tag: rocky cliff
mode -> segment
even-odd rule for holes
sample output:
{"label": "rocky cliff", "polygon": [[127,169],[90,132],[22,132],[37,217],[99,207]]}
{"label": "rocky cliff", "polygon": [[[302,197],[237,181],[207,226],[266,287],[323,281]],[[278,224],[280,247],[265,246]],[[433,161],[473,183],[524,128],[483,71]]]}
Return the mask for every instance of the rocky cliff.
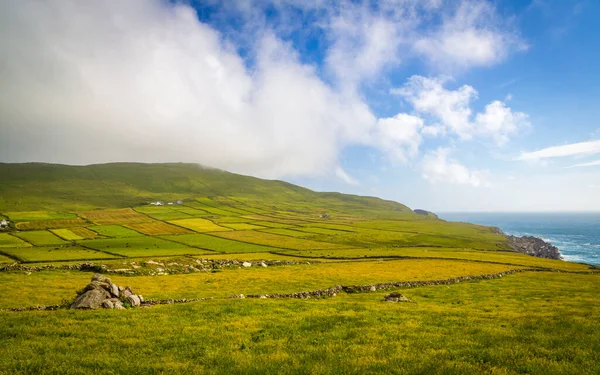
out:
{"label": "rocky cliff", "polygon": [[536,257],[560,260],[563,259],[557,247],[539,238],[531,236],[526,236],[520,237],[509,235],[508,238],[510,247],[517,251]]}

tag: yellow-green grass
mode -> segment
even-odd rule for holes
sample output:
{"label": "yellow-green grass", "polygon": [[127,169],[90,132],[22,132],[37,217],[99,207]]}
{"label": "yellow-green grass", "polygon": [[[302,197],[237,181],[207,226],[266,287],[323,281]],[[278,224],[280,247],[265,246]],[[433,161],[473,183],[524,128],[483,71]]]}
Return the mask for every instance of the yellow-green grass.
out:
{"label": "yellow-green grass", "polygon": [[220,208],[207,206],[199,206],[199,210],[200,209],[209,213],[209,214],[223,216],[230,216],[237,215],[237,213],[235,212]]}
{"label": "yellow-green grass", "polygon": [[220,226],[212,222],[212,221],[200,218],[193,218],[191,219],[185,219],[169,221],[169,223],[192,230],[198,232],[228,231],[231,231],[231,229]]}
{"label": "yellow-green grass", "polygon": [[237,216],[220,216],[222,217],[217,217],[211,218],[211,222],[212,221],[218,224],[231,223],[248,223],[251,221],[250,219]]}
{"label": "yellow-green grass", "polygon": [[64,239],[69,241],[87,239],[99,238],[100,236],[96,233],[86,228],[82,227],[77,227],[71,228],[52,229],[51,232]]}
{"label": "yellow-green grass", "polygon": [[210,253],[210,251],[189,247],[183,244],[165,240],[157,237],[141,236],[142,237],[119,238],[79,241],[83,246],[98,250],[129,257],[145,257],[168,256],[203,254]]}
{"label": "yellow-green grass", "polygon": [[221,252],[230,253],[254,253],[252,252],[262,253],[270,251],[281,251],[282,249],[247,243],[235,241],[204,234],[194,234],[190,235],[165,236],[166,239],[182,243],[188,245]]}
{"label": "yellow-green grass", "polygon": [[299,232],[300,231],[317,234],[334,235],[344,235],[349,233],[349,231],[343,231],[334,229],[315,227],[311,227],[303,226],[302,228],[298,228]]}
{"label": "yellow-green grass", "polygon": [[21,222],[16,224],[17,229],[24,230],[35,230],[44,229],[63,228],[81,226],[86,224],[86,221],[79,218],[75,218],[71,219],[62,219],[44,220],[40,220],[25,222]]}
{"label": "yellow-green grass", "polygon": [[1,264],[10,263],[15,263],[15,259],[13,259],[7,256],[0,254],[0,262]]}
{"label": "yellow-green grass", "polygon": [[301,262],[306,262],[308,259],[300,258],[296,257],[292,255],[285,255],[275,254],[267,252],[260,252],[256,253],[241,253],[233,254],[229,253],[223,254],[211,254],[199,256],[196,256],[196,258],[209,259],[227,259],[229,260],[233,259],[243,261],[252,261],[261,260],[270,261],[283,260]]}
{"label": "yellow-green grass", "polygon": [[261,232],[288,236],[295,237],[309,237],[317,235],[313,233],[309,233],[297,230],[295,230],[300,228],[289,229],[285,228],[270,228],[268,229],[261,230]]}
{"label": "yellow-green grass", "polygon": [[30,221],[39,220],[67,219],[77,218],[75,214],[49,211],[24,211],[22,212],[5,212],[4,214],[9,217],[11,221],[16,222]]}
{"label": "yellow-green grass", "polygon": [[173,209],[181,213],[184,213],[190,216],[195,217],[211,216],[211,213],[207,212],[196,206],[192,207],[186,205],[184,206],[177,206],[177,207]]}
{"label": "yellow-green grass", "polygon": [[[323,263],[305,264],[291,266],[257,267],[245,267],[225,270],[217,273],[203,272],[162,276],[130,276],[110,275],[111,280],[119,285],[130,285],[134,290],[148,298],[158,299],[175,298],[227,297],[233,294],[257,294],[286,293],[327,288],[337,285],[359,285],[400,281],[431,280],[445,279],[459,276],[478,275],[502,272],[518,267],[502,265],[444,260],[401,260],[403,261]],[[20,299],[16,297],[22,294],[18,289],[9,289],[11,283],[20,278],[24,290],[31,289],[44,285],[45,297],[55,295],[51,303],[58,303],[65,296],[54,289],[63,290],[63,285],[70,285],[73,292],[81,289],[93,274],[80,272],[88,276],[82,285],[80,277],[70,278],[74,273],[67,274],[51,271],[33,273],[24,278],[22,273],[0,273],[0,285],[5,285],[6,291],[0,295],[0,307],[7,307],[43,304],[34,297]],[[53,275],[51,282],[47,274]]]}
{"label": "yellow-green grass", "polygon": [[127,224],[151,222],[153,219],[145,215],[139,213],[130,208],[122,208],[124,209],[102,210],[96,210],[83,212],[79,212],[78,215],[91,221],[98,225],[115,224]]}
{"label": "yellow-green grass", "polygon": [[19,238],[11,235],[7,233],[0,233],[0,248],[9,247],[28,247],[32,246],[30,243],[26,242]]}
{"label": "yellow-green grass", "polygon": [[462,248],[413,247],[408,247],[404,248],[366,248],[337,250],[322,250],[306,251],[299,254],[295,251],[283,251],[291,256],[306,256],[318,259],[322,257],[333,259],[365,259],[381,257],[381,259],[396,257],[406,257],[458,259],[509,264],[531,267],[539,267],[557,270],[580,272],[585,272],[594,271],[586,264],[539,258],[516,252],[484,251],[470,250]]}
{"label": "yellow-green grass", "polygon": [[295,250],[324,249],[336,249],[347,248],[347,246],[324,242],[320,242],[298,238],[254,231],[236,231],[232,232],[215,232],[213,235],[233,240],[281,248],[285,248]]}
{"label": "yellow-green grass", "polygon": [[[275,222],[265,221],[250,221],[251,224],[259,225],[259,226],[271,228],[296,228],[297,226],[293,224],[287,224]],[[248,219],[246,220],[250,220],[252,219]]]}
{"label": "yellow-green grass", "polygon": [[191,231],[186,229],[179,226],[172,225],[159,221],[155,222],[135,224],[131,224],[125,225],[126,227],[148,235],[154,236],[158,235],[181,234],[187,234],[192,233]]}
{"label": "yellow-green grass", "polygon": [[16,257],[25,262],[46,262],[70,260],[85,260],[108,259],[118,258],[117,256],[77,246],[72,246],[54,247],[49,247],[10,248],[3,248],[2,251],[7,254]]}
{"label": "yellow-green grass", "polygon": [[62,239],[50,232],[45,230],[41,230],[39,231],[32,231],[18,232],[14,232],[14,235],[36,246],[53,245],[62,245],[68,243]]}
{"label": "yellow-green grass", "polygon": [[87,228],[103,236],[110,237],[121,238],[132,237],[136,237],[143,236],[143,234],[133,230],[124,227],[119,225],[101,225],[97,226],[91,226]]}
{"label": "yellow-green grass", "polygon": [[181,219],[191,217],[186,213],[182,212],[170,206],[141,206],[133,208],[136,211],[145,214],[155,219],[160,220],[170,220]]}
{"label": "yellow-green grass", "polygon": [[[0,332],[4,345],[0,345],[0,360],[5,373],[34,373],[79,374],[89,372],[92,367],[96,373],[133,373],[290,374],[518,374],[596,374],[600,372],[600,332],[597,328],[600,316],[597,304],[598,277],[571,275],[526,273],[484,282],[412,289],[402,292],[416,303],[394,304],[382,302],[384,293],[341,295],[323,300],[218,300],[123,311],[71,311],[14,313],[0,312]],[[39,294],[37,289],[30,289],[29,295]],[[82,278],[78,284],[88,282]],[[68,287],[62,291],[67,296]]]}
{"label": "yellow-green grass", "polygon": [[222,226],[236,230],[251,230],[260,229],[264,229],[266,228],[261,226],[245,223],[220,223]]}
{"label": "yellow-green grass", "polygon": [[281,224],[293,224],[291,225],[304,224],[308,222],[304,220],[288,219],[275,217],[264,215],[255,214],[253,215],[246,215],[243,217],[251,219],[255,221],[260,221],[273,222]]}

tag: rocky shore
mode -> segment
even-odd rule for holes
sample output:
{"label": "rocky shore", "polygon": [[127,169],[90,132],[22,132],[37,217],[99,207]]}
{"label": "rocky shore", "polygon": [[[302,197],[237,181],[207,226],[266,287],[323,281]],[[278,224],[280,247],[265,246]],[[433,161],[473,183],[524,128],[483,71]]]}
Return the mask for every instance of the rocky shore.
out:
{"label": "rocky shore", "polygon": [[531,236],[526,236],[520,237],[509,235],[507,237],[509,241],[509,246],[516,251],[537,257],[550,259],[561,260],[563,259],[558,248],[555,246],[537,237]]}

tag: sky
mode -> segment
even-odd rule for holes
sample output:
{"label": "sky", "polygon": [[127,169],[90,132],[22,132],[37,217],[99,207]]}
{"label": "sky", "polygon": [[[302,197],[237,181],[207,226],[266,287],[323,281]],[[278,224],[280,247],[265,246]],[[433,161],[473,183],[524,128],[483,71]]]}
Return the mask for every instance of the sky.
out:
{"label": "sky", "polygon": [[158,162],[190,162],[269,179],[281,179],[317,190],[375,196],[434,211],[600,211],[600,23],[600,2],[593,0],[390,0],[372,1],[278,0],[178,1],[156,0],[109,0],[83,1],[19,0],[0,3],[0,162],[47,162],[79,165],[121,161]]}

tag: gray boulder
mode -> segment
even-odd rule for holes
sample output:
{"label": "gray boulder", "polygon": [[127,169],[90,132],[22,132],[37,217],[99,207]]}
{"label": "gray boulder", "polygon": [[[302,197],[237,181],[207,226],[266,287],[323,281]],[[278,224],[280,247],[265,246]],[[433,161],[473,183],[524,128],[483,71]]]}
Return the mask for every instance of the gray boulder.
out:
{"label": "gray boulder", "polygon": [[118,298],[120,296],[120,292],[118,286],[115,284],[110,284],[110,294],[114,297]]}
{"label": "gray boulder", "polygon": [[110,284],[111,282],[110,278],[98,273],[97,273],[92,276],[92,281],[96,281],[105,283]]}
{"label": "gray boulder", "polygon": [[406,297],[401,294],[397,292],[393,292],[385,296],[385,301],[390,302],[409,302],[409,301]]}
{"label": "gray boulder", "polygon": [[124,309],[126,308],[122,305],[121,301],[118,301],[114,302],[114,308],[117,309]]}
{"label": "gray boulder", "polygon": [[136,307],[140,306],[141,302],[139,297],[137,295],[133,294],[127,297],[127,299],[131,305],[132,307]]}
{"label": "gray boulder", "polygon": [[102,302],[102,307],[108,309],[114,309],[114,304],[111,300],[107,299]]}
{"label": "gray boulder", "polygon": [[78,297],[75,301],[71,306],[71,308],[76,309],[96,309],[101,306],[102,302],[109,297],[109,293],[101,289],[93,289],[87,291]]}
{"label": "gray boulder", "polygon": [[121,297],[123,298],[127,298],[132,295],[134,295],[134,294],[130,287],[128,286],[123,290],[121,292]]}
{"label": "gray boulder", "polygon": [[250,267],[253,265],[249,262],[243,262],[242,265],[244,267]]}

